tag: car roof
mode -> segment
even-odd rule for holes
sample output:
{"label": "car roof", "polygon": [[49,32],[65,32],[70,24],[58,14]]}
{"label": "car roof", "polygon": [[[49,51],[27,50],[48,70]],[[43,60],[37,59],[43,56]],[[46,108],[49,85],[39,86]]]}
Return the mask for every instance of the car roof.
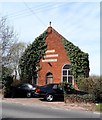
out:
{"label": "car roof", "polygon": [[50,84],[46,84],[49,85],[58,85],[60,83],[52,83]]}
{"label": "car roof", "polygon": [[44,85],[45,86],[57,85],[60,85],[57,83],[53,83]]}
{"label": "car roof", "polygon": [[20,83],[15,86],[26,85],[32,85],[28,83]]}

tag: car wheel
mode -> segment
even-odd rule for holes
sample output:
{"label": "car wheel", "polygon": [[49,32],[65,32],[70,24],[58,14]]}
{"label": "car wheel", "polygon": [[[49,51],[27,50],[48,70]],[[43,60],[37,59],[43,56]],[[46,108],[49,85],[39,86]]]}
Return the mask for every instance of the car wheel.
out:
{"label": "car wheel", "polygon": [[26,98],[30,98],[31,96],[31,92],[27,92],[26,96],[28,97]]}
{"label": "car wheel", "polygon": [[47,94],[46,96],[46,100],[49,102],[53,101],[54,98],[52,94]]}

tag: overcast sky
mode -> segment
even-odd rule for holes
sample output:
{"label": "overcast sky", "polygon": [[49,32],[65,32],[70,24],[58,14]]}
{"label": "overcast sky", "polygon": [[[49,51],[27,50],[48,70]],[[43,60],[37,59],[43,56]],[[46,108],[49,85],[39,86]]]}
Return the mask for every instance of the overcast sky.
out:
{"label": "overcast sky", "polygon": [[100,75],[100,4],[99,0],[95,0],[98,1],[93,0],[94,2],[45,2],[27,2],[23,0],[23,2],[0,2],[0,17],[3,16],[7,16],[8,20],[10,26],[13,26],[19,37],[19,41],[23,41],[29,43],[30,43],[45,30],[46,30],[49,25],[50,20],[52,23],[52,27],[68,40],[78,47],[83,51],[89,54],[90,68],[90,75]]}

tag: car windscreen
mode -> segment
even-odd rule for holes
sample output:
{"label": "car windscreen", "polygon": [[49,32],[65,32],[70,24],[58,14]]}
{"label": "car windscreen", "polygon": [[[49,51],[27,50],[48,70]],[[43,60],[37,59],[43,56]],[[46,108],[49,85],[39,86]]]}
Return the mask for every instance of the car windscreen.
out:
{"label": "car windscreen", "polygon": [[49,84],[49,85],[42,86],[39,88],[44,89],[48,89],[46,90],[52,89],[53,85]]}

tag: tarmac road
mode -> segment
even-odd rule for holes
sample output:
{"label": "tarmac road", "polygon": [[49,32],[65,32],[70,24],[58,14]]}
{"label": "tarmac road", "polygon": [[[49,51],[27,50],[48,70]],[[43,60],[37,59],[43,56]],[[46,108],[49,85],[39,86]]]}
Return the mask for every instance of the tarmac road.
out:
{"label": "tarmac road", "polygon": [[[82,120],[82,118],[88,118],[90,119],[91,118],[95,118],[95,119],[96,120],[96,118],[99,118],[100,118],[100,114],[98,113],[88,112],[84,111],[68,110],[61,109],[57,108],[50,108],[38,105],[24,105],[17,103],[10,103],[2,102],[2,112],[1,117],[4,118],[9,118],[11,119],[9,120],[13,120],[10,118],[81,118],[80,120]],[[77,119],[73,119],[75,120]]]}

